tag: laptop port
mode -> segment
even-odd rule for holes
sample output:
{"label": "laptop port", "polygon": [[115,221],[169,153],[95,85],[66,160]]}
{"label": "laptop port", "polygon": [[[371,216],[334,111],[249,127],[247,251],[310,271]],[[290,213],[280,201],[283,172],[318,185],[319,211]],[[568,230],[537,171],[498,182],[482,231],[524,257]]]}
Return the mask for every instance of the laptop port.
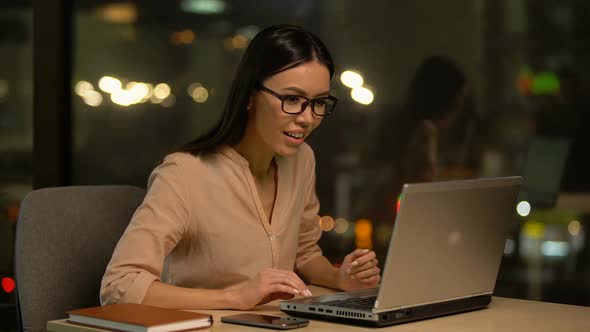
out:
{"label": "laptop port", "polygon": [[316,308],[314,307],[309,307],[309,310],[312,311],[316,311]]}
{"label": "laptop port", "polygon": [[329,309],[324,310],[327,312],[325,313],[333,313],[333,311]]}
{"label": "laptop port", "polygon": [[318,308],[318,312],[324,312],[324,309],[320,308]]}

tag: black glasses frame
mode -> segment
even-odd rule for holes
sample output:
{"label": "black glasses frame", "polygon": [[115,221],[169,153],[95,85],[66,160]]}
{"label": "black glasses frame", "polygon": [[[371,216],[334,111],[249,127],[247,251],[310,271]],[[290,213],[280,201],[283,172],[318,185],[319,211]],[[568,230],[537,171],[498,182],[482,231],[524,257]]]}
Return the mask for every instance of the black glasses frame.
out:
{"label": "black glasses frame", "polygon": [[[275,97],[281,101],[281,110],[285,113],[293,115],[299,114],[303,113],[307,106],[311,104],[311,109],[314,114],[321,117],[326,116],[332,114],[335,108],[338,101],[337,97],[331,96],[324,97],[318,98],[308,98],[304,96],[298,95],[283,95],[276,92],[264,86],[260,85],[258,89],[265,92]],[[289,112],[285,111],[284,106],[285,100],[289,97],[293,97],[302,98],[306,100],[306,101],[302,103],[301,108],[299,112]],[[319,114],[315,112],[315,103],[322,100],[329,100],[333,102],[332,108],[324,114]]]}

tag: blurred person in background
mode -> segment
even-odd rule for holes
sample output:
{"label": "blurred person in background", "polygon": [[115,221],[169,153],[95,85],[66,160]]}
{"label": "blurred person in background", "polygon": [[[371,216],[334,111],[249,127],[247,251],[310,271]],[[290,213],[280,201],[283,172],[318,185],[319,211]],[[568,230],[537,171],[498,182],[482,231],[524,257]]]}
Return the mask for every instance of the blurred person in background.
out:
{"label": "blurred person in background", "polygon": [[[399,112],[392,112],[386,115],[378,132],[377,141],[369,158],[384,165],[391,175],[389,180],[372,193],[366,210],[362,212],[363,217],[392,225],[395,218],[398,198],[405,183],[431,182],[439,179],[440,169],[440,145],[442,137],[464,110],[468,95],[468,85],[466,75],[453,59],[444,55],[434,55],[425,58],[418,66],[410,82],[406,95]],[[375,250],[380,253],[385,251],[387,243],[377,243]]]}
{"label": "blurred person in background", "polygon": [[436,180],[440,174],[439,163],[439,146],[443,132],[449,129],[459,114],[463,111],[467,94],[467,78],[461,68],[449,57],[440,55],[426,57],[418,67],[410,83],[405,100],[400,113],[396,117],[392,134],[388,141],[391,145],[392,165],[391,169],[392,177],[395,188],[399,192],[404,183],[428,182]]}

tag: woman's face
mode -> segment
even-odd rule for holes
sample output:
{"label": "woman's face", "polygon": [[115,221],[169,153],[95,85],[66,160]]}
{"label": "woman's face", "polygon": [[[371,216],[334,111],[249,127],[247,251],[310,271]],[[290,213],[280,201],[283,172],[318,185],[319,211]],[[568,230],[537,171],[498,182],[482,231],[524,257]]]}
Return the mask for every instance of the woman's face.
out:
{"label": "woman's face", "polygon": [[[301,114],[288,114],[282,111],[280,99],[265,91],[256,91],[253,95],[249,107],[250,117],[249,124],[252,134],[256,136],[256,141],[264,148],[275,154],[286,156],[293,155],[314,129],[320,125],[322,117],[314,114],[309,104]],[[300,95],[309,98],[325,97],[329,95],[330,85],[330,77],[328,67],[316,61],[311,61],[279,73],[262,82],[263,86],[281,95]]]}

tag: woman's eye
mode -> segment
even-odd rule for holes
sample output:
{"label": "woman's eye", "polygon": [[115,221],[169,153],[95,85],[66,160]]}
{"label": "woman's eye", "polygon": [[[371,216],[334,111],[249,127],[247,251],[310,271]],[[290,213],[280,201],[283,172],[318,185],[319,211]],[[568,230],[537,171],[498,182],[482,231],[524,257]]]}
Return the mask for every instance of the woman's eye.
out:
{"label": "woman's eye", "polygon": [[286,103],[295,104],[299,104],[300,102],[300,98],[296,96],[285,96],[284,102],[285,101]]}
{"label": "woman's eye", "polygon": [[322,99],[317,100],[315,102],[315,106],[324,107],[326,105],[326,101]]}

